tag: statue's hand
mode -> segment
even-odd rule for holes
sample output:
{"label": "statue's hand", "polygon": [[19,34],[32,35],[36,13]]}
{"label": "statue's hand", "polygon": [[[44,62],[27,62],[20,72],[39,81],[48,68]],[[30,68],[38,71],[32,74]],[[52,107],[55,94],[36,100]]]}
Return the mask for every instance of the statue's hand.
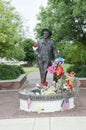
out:
{"label": "statue's hand", "polygon": [[42,55],[38,54],[38,58],[41,58],[41,56]]}

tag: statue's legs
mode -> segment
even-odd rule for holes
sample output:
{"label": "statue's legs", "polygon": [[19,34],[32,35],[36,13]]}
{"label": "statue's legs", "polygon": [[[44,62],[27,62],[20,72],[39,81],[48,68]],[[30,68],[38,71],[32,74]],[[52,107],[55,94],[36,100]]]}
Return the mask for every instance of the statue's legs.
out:
{"label": "statue's legs", "polygon": [[38,64],[40,73],[41,83],[43,84],[46,80],[47,72],[48,62],[46,61],[47,62],[40,61]]}

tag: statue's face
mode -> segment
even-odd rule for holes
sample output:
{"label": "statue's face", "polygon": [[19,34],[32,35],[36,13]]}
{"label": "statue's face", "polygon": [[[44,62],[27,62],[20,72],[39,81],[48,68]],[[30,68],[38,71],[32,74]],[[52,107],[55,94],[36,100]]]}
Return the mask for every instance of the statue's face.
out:
{"label": "statue's face", "polygon": [[44,31],[43,34],[43,38],[45,39],[49,37],[49,32],[48,31]]}

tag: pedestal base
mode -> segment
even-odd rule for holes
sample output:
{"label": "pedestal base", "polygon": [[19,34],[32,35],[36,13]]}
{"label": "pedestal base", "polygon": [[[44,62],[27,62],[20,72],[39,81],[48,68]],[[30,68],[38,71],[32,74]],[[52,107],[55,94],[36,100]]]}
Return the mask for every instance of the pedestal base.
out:
{"label": "pedestal base", "polygon": [[[52,112],[59,111],[63,111],[63,108],[61,106],[63,99],[54,101],[31,101],[31,104],[28,106],[27,100],[20,99],[20,109],[23,110],[30,112]],[[75,104],[74,106],[74,97],[70,98],[69,99],[69,106],[67,110],[70,109],[74,108]]]}
{"label": "pedestal base", "polygon": [[20,105],[20,109],[25,111],[32,112],[52,112],[59,111],[68,110],[74,108],[75,104],[74,106],[74,92],[68,92],[55,94],[47,95],[34,95],[32,92],[28,91],[28,93],[26,89],[23,89],[19,91]]}

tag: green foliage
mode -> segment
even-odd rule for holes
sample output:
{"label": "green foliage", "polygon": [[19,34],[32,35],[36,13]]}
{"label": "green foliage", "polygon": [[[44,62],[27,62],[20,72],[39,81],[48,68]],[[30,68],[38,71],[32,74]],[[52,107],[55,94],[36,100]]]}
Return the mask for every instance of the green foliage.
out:
{"label": "green foliage", "polygon": [[15,45],[14,49],[11,50],[13,51],[9,51],[6,57],[9,59],[10,57],[10,59],[13,58],[19,60],[17,61],[21,61],[24,60],[25,56],[24,48],[22,44],[17,44],[19,45]]}
{"label": "green foliage", "polygon": [[[86,29],[86,0],[48,0],[48,6],[45,8],[42,7],[38,16],[38,20],[40,21],[37,25],[35,31],[36,29],[37,35],[38,38],[42,37],[39,34],[42,28],[46,28],[44,27],[51,29],[53,33],[53,35],[52,37],[56,44],[58,50],[60,50],[59,56],[65,58],[65,62],[68,63],[75,64],[76,67],[77,65],[77,69],[79,69],[79,65],[81,66],[86,65]],[[85,76],[83,70],[80,70],[80,73],[82,73],[77,75],[81,76],[79,75]]]}
{"label": "green foliage", "polygon": [[75,42],[77,43],[70,43],[72,44],[68,43],[65,43],[58,45],[58,49],[60,50],[60,56],[65,58],[65,61],[66,63],[75,64],[85,65],[86,63],[86,45],[85,47],[82,43],[78,42]]}
{"label": "green foliage", "polygon": [[80,66],[82,65],[72,65],[74,66],[70,66],[67,70],[67,72],[75,71],[74,72],[76,73],[76,77],[86,77],[86,65]]}
{"label": "green foliage", "polygon": [[65,43],[60,43],[62,44],[58,44],[58,49],[60,52],[59,51],[59,56],[64,58],[65,59],[65,63],[71,63],[71,58],[67,55],[69,55],[71,50],[74,50],[72,49],[74,45],[73,44]]}
{"label": "green foliage", "polygon": [[23,44],[24,48],[25,56],[24,60],[28,62],[30,64],[32,64],[36,59],[34,53],[33,48],[32,48],[35,43],[33,40],[29,39],[25,39],[22,44]]}
{"label": "green foliage", "polygon": [[24,73],[24,71],[20,66],[12,65],[0,65],[0,80],[5,80],[16,79],[19,75]]}
{"label": "green foliage", "polygon": [[56,42],[67,41],[78,41],[84,43],[86,42],[86,29],[85,31],[86,27],[86,0],[56,0],[58,1],[54,0],[48,0],[48,6],[45,8],[41,8],[40,13],[38,16],[38,20],[41,21],[37,24],[36,29],[38,35],[36,36],[40,37],[40,35],[38,34],[42,28],[46,27],[51,29],[53,32],[53,38]]}
{"label": "green foliage", "polygon": [[[4,0],[0,0],[0,57],[5,57],[10,56],[10,53],[15,50],[15,44],[18,43],[20,43],[22,35],[22,26],[23,28],[22,21],[20,15],[16,12],[14,7],[12,6],[10,1],[8,0],[9,1]],[[16,55],[16,51],[15,51],[15,55]]]}
{"label": "green foliage", "polygon": [[72,46],[67,56],[68,59],[70,59],[70,62],[68,62],[73,64],[80,65],[86,65],[86,46],[85,46],[81,43],[77,42],[79,43],[72,44]]}

